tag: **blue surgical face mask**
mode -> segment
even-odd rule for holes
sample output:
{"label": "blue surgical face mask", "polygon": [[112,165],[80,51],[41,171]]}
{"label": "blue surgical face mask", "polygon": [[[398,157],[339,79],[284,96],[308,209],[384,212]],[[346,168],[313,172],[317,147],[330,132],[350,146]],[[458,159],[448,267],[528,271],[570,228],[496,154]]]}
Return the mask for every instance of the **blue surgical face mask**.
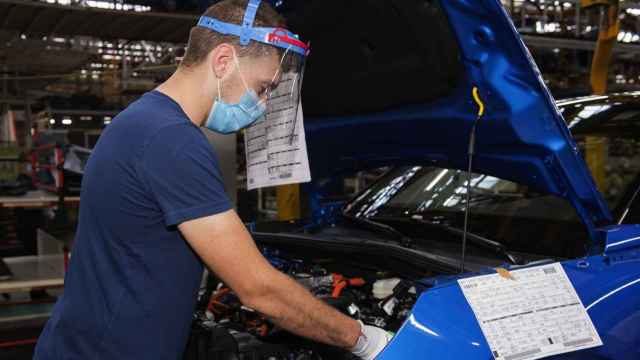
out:
{"label": "blue surgical face mask", "polygon": [[221,100],[221,89],[220,82],[223,80],[218,80],[218,97],[214,102],[205,123],[205,127],[213,131],[223,134],[228,134],[236,132],[251,125],[265,115],[266,109],[266,105],[257,95],[254,90],[249,89],[240,71],[238,59],[233,56],[240,76],[245,87],[245,92],[241,97],[239,102],[235,104],[230,104]]}

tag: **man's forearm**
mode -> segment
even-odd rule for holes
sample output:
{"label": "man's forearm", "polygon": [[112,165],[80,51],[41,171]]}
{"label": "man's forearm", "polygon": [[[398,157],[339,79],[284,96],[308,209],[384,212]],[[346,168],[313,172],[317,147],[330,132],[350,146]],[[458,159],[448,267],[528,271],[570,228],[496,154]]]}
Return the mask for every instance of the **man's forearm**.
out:
{"label": "man's forearm", "polygon": [[265,315],[277,325],[293,333],[335,346],[350,349],[355,345],[360,334],[360,326],[357,322],[317,299],[304,288],[292,279],[282,273],[278,273],[265,287],[265,292],[254,299],[250,299],[251,304],[247,304]]}
{"label": "man's forearm", "polygon": [[274,268],[262,255],[236,213],[231,210],[224,213],[189,221],[179,225],[180,230],[189,243],[212,271],[224,281],[239,297],[244,304],[268,316],[277,325],[294,333],[325,343],[350,349],[357,343],[362,327],[357,322],[318,300],[304,288],[292,279]]}

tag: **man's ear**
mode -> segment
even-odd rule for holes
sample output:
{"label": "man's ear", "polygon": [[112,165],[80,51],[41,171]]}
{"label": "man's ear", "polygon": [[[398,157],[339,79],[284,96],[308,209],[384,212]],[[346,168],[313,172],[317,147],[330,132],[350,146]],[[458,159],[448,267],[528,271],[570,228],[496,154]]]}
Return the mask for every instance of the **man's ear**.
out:
{"label": "man's ear", "polygon": [[234,53],[235,52],[232,44],[222,43],[213,49],[210,54],[209,59],[209,63],[217,79],[219,79],[223,77],[232,70]]}

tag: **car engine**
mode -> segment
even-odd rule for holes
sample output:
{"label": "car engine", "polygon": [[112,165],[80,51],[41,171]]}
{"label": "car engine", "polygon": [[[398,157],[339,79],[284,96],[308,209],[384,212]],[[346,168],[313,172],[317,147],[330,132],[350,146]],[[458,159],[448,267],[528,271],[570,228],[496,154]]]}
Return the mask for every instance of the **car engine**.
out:
{"label": "car engine", "polygon": [[[302,338],[277,327],[261,314],[241,304],[237,296],[219,279],[209,275],[206,287],[201,290],[195,315],[192,332],[184,359],[231,360],[261,360],[350,359],[355,358],[346,351]],[[347,315],[366,324],[374,325],[395,333],[407,317],[417,298],[418,284],[388,272],[345,265],[332,259],[303,260],[270,248],[261,248],[262,252],[275,268],[289,275],[318,298]]]}

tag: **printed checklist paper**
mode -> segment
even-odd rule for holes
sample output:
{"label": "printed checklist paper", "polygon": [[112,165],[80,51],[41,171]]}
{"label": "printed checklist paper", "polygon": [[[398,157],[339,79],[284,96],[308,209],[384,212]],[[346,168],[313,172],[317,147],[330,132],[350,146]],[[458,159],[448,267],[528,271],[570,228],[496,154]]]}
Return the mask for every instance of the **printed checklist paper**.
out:
{"label": "printed checklist paper", "polygon": [[245,148],[247,163],[247,188],[250,190],[264,187],[307,182],[311,180],[302,114],[302,106],[298,104],[296,117],[290,116],[291,112],[296,111],[295,107],[289,108],[283,108],[276,102],[270,100],[268,111],[266,115],[266,119],[247,129],[245,133]]}
{"label": "printed checklist paper", "polygon": [[499,273],[457,280],[466,299],[470,305],[493,354],[495,360],[531,360],[593,347],[600,346],[602,342],[591,320],[561,264],[556,263],[511,271],[507,275]]}

